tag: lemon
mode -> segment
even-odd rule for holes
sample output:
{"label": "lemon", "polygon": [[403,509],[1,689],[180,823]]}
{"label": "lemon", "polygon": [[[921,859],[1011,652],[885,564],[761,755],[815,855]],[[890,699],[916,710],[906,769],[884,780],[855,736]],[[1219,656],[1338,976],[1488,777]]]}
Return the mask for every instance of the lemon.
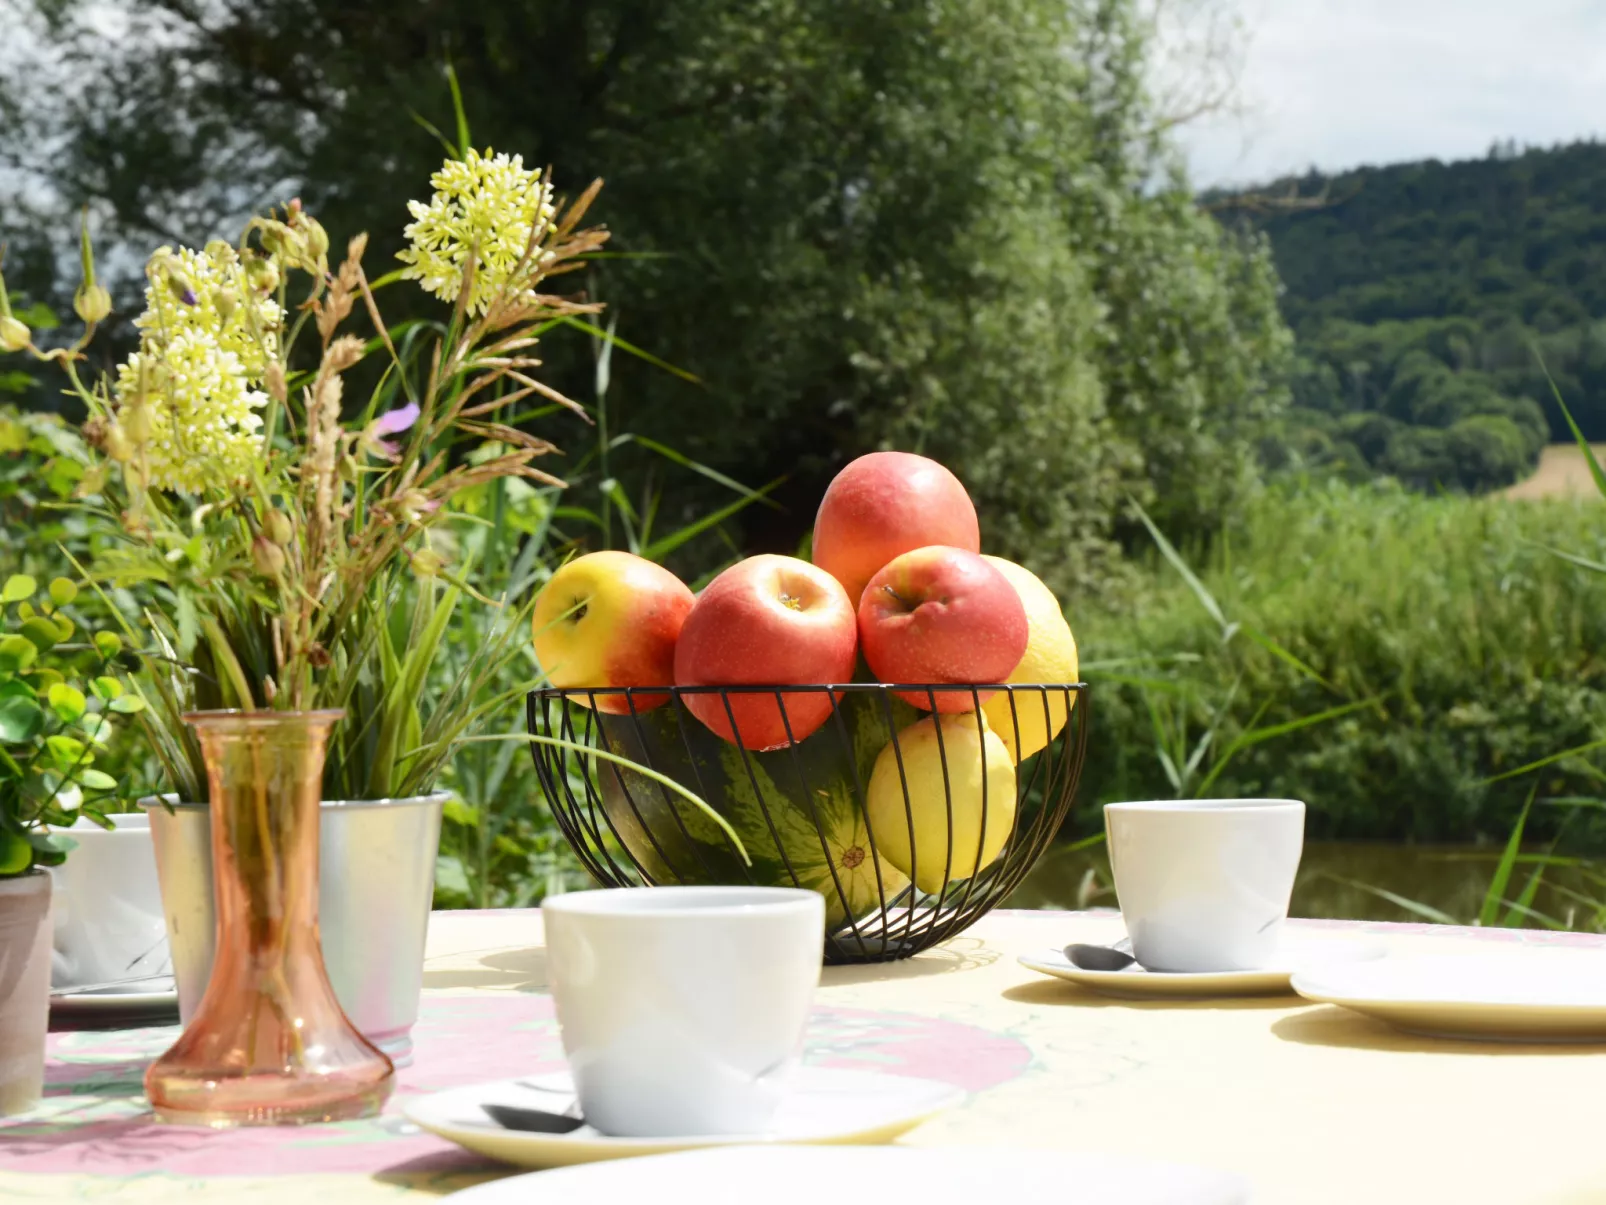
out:
{"label": "lemon", "polygon": [[[1078,649],[1058,599],[1036,575],[1018,564],[992,556],[983,557],[1012,584],[1026,609],[1029,631],[1026,653],[1005,683],[1068,684],[1079,681]],[[999,735],[1015,763],[1042,750],[1063,729],[1075,700],[1056,693],[1045,695],[1025,691],[1014,693],[1015,717],[1011,715],[1010,692],[997,692],[982,706],[993,731]],[[1015,746],[1016,722],[1019,726],[1019,750]]]}
{"label": "lemon", "polygon": [[1016,814],[1016,775],[1006,746],[978,712],[934,715],[908,726],[879,753],[867,791],[867,815],[878,853],[893,867],[912,878],[921,892],[938,893],[946,884],[971,877],[995,860],[1013,830]]}

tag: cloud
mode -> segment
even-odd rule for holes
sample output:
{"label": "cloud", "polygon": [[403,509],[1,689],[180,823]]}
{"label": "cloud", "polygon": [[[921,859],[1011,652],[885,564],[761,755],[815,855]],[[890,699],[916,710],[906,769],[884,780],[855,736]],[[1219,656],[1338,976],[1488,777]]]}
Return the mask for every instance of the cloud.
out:
{"label": "cloud", "polygon": [[1315,166],[1325,169],[1426,158],[1454,159],[1480,156],[1496,139],[1543,146],[1606,133],[1606,5],[1596,0],[1242,0],[1240,9],[1249,37],[1242,79],[1245,113],[1202,120],[1178,131],[1196,182],[1206,184],[1262,181]]}

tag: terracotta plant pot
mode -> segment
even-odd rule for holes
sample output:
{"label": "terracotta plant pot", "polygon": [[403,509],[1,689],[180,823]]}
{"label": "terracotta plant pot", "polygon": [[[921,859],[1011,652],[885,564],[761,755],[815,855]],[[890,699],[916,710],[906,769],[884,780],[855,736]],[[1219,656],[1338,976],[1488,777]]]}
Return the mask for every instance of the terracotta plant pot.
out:
{"label": "terracotta plant pot", "polygon": [[48,1021],[52,939],[51,918],[51,877],[43,871],[33,870],[20,876],[0,879],[0,1116],[14,1115],[31,1109],[42,1096],[45,1046]]}

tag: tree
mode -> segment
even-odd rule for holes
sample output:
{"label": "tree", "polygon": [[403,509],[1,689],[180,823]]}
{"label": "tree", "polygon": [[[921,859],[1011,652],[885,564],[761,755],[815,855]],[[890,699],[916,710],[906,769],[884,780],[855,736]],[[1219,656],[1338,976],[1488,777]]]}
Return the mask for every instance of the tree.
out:
{"label": "tree", "polygon": [[[611,401],[630,407],[632,426],[751,482],[788,474],[780,517],[744,516],[747,546],[790,549],[806,529],[823,482],[846,457],[887,443],[945,458],[974,490],[992,546],[1033,563],[1061,586],[1097,585],[1114,556],[1126,496],[1146,497],[1179,536],[1209,529],[1253,481],[1250,451],[1260,423],[1280,407],[1288,337],[1276,310],[1276,280],[1263,244],[1225,233],[1195,206],[1165,140],[1172,113],[1155,108],[1142,83],[1156,27],[1132,0],[535,0],[453,6],[376,0],[120,0],[115,22],[102,4],[28,0],[37,52],[0,75],[13,117],[2,151],[63,206],[92,203],[106,236],[132,243],[202,240],[249,208],[296,190],[333,232],[372,231],[375,251],[395,250],[405,196],[417,194],[441,150],[416,119],[451,125],[446,61],[453,63],[476,140],[556,167],[560,187],[606,178],[600,210],[625,258],[594,262],[585,284],[618,314],[620,335],[697,376],[698,386],[614,356]],[[585,395],[589,349],[553,340],[556,379]],[[51,71],[94,86],[51,91]],[[54,96],[24,122],[22,96]],[[38,260],[35,291],[51,292]]]}
{"label": "tree", "polygon": [[[1262,214],[1257,226],[1269,235],[1285,282],[1284,310],[1298,334],[1302,366],[1295,379],[1296,412],[1286,429],[1331,431],[1330,423],[1310,411],[1380,410],[1408,425],[1447,431],[1474,417],[1500,417],[1506,422],[1472,424],[1458,441],[1427,435],[1405,438],[1391,464],[1407,466],[1409,478],[1482,489],[1505,485],[1532,467],[1545,440],[1572,441],[1571,428],[1554,399],[1550,376],[1588,438],[1606,436],[1606,146],[1590,141],[1545,150],[1498,143],[1484,159],[1449,164],[1429,161],[1303,178],[1209,200],[1222,212]],[[1316,198],[1320,203],[1266,207],[1261,200],[1287,192]],[[1473,467],[1444,475],[1451,447],[1466,451]],[[1368,459],[1373,472],[1387,471],[1380,456]],[[1474,434],[1487,444],[1474,449],[1468,441]],[[1301,447],[1318,447],[1291,434]]]}

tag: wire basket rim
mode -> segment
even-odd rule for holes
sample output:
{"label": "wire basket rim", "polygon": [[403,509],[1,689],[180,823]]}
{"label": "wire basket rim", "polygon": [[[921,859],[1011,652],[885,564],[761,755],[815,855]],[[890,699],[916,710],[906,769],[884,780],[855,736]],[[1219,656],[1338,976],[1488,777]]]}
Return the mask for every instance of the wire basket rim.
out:
{"label": "wire basket rim", "polygon": [[[953,936],[999,905],[1027,874],[1071,811],[1086,759],[1088,683],[860,683],[795,683],[680,686],[542,687],[527,690],[526,720],[532,736],[555,736],[631,755],[641,766],[667,773],[721,810],[719,769],[706,784],[692,744],[714,739],[734,746],[786,874],[790,886],[804,886],[770,809],[791,806],[785,792],[768,802],[773,786],[759,787],[757,758],[779,757],[796,776],[822,851],[828,842],[809,777],[839,771],[798,761],[807,744],[752,751],[698,722],[689,696],[769,696],[777,703],[790,696],[830,696],[837,742],[852,784],[849,797],[860,812],[867,806],[869,779],[861,776],[846,707],[868,707],[885,718],[904,798],[906,830],[914,841],[908,777],[899,751],[901,734],[889,709],[908,691],[929,695],[912,713],[966,722],[972,713],[982,725],[983,698],[960,713],[933,711],[937,692],[1006,697],[1012,717],[1023,699],[1039,699],[1046,723],[1051,699],[1066,712],[1042,750],[1014,763],[1031,771],[1011,792],[1009,835],[988,866],[954,878],[951,866],[955,853],[951,796],[947,804],[949,829],[941,889],[929,890],[916,881],[895,886],[882,882],[877,835],[866,814],[864,832],[876,877],[874,907],[861,916],[828,854],[829,886],[812,886],[847,911],[844,922],[826,934],[826,964],[899,960]],[[530,752],[553,817],[589,874],[602,886],[652,886],[694,882],[757,881],[742,867],[730,872],[709,861],[664,788],[649,785],[637,801],[613,767],[611,780],[600,766],[583,767],[577,781],[571,781],[559,753],[532,741]],[[674,732],[660,751],[642,725],[666,723],[650,717],[668,702]],[[985,838],[989,806],[984,783],[978,849]],[[617,781],[625,807],[609,805],[607,783]],[[677,767],[683,750],[695,782],[685,779]],[[666,822],[653,804],[660,792],[668,802]],[[944,759],[943,791],[951,791]],[[609,734],[615,723],[630,726]]]}
{"label": "wire basket rim", "polygon": [[1088,682],[1061,683],[886,683],[878,682],[817,683],[778,683],[655,685],[592,687],[557,687],[549,686],[533,688],[527,693],[544,699],[591,695],[651,695],[668,693],[705,694],[723,691],[736,693],[815,692],[933,691],[942,692],[1003,691],[1007,692],[1057,690],[1085,693],[1090,689]]}

